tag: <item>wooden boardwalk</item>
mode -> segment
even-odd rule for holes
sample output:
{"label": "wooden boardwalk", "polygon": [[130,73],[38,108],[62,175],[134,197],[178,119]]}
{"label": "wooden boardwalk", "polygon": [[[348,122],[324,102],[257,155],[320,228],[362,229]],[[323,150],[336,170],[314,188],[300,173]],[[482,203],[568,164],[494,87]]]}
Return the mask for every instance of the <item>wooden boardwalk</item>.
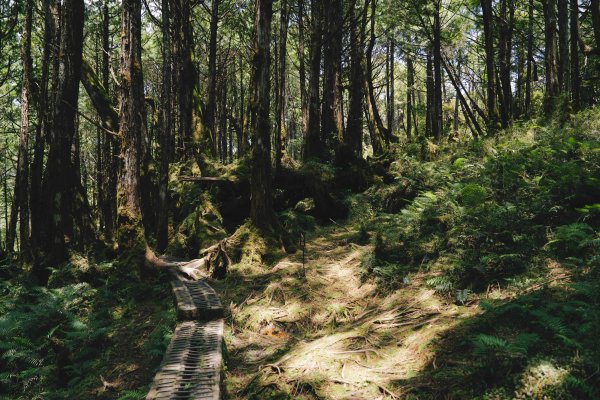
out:
{"label": "wooden boardwalk", "polygon": [[220,389],[221,380],[223,329],[223,309],[217,294],[205,281],[190,281],[177,274],[171,283],[175,297],[178,317],[180,321],[177,326],[150,391],[147,396],[147,400],[189,399],[210,400],[219,400],[221,396]]}

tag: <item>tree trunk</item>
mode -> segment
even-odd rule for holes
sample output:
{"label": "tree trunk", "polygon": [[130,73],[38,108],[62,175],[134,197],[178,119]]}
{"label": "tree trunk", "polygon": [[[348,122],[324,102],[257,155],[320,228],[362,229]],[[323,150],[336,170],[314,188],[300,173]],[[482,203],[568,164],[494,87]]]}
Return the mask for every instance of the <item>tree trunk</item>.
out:
{"label": "tree trunk", "polygon": [[305,142],[308,135],[308,103],[306,85],[305,49],[305,37],[304,14],[304,0],[298,0],[298,41],[299,75],[300,92],[301,102],[301,114],[302,136]]}
{"label": "tree trunk", "polygon": [[[407,53],[406,55],[407,73],[407,85],[406,108],[406,120],[407,118],[406,127],[407,139],[409,142],[412,140],[413,110],[413,104],[415,85],[415,74],[413,60],[411,55]],[[415,130],[415,135],[419,134]]]}
{"label": "tree trunk", "polygon": [[395,140],[390,133],[388,128],[384,126],[375,96],[375,89],[373,81],[373,52],[376,42],[375,26],[376,10],[376,0],[367,0],[371,4],[370,27],[370,36],[365,59],[366,63],[365,84],[366,88],[368,112],[371,123],[374,128],[372,140],[375,154],[381,154],[383,151],[383,143],[388,144]]}
{"label": "tree trunk", "polygon": [[343,123],[342,100],[341,83],[342,79],[341,75],[343,26],[342,21],[343,13],[341,0],[328,0],[324,2],[325,6],[324,13],[324,38],[323,69],[323,99],[321,121],[321,128],[322,132],[321,136],[322,143],[329,148],[333,147],[343,139]]}
{"label": "tree trunk", "polygon": [[29,131],[29,114],[30,106],[31,84],[33,64],[31,56],[31,37],[33,14],[33,0],[26,0],[25,7],[25,21],[21,41],[22,86],[21,87],[21,120],[19,137],[18,158],[18,179],[15,186],[15,199],[18,199],[17,205],[19,212],[20,254],[23,259],[29,258],[29,161],[28,153]]}
{"label": "tree trunk", "polygon": [[276,111],[275,156],[275,174],[281,169],[281,163],[284,151],[286,132],[285,126],[286,116],[285,104],[286,84],[287,50],[287,36],[289,20],[288,0],[281,0],[279,35],[279,49],[278,74],[278,82],[276,102]]}
{"label": "tree trunk", "polygon": [[596,52],[600,52],[600,0],[591,0],[590,5],[592,20],[593,31],[594,35]]}
{"label": "tree trunk", "polygon": [[208,62],[208,80],[207,89],[208,97],[205,111],[204,122],[204,126],[205,132],[202,134],[204,142],[208,147],[212,156],[216,156],[216,147],[215,113],[217,101],[217,55],[218,33],[219,12],[220,0],[213,0],[211,6],[210,35]]}
{"label": "tree trunk", "polygon": [[579,37],[580,33],[579,31],[580,27],[579,18],[579,5],[578,0],[570,0],[570,27],[571,37],[570,46],[571,52],[570,65],[571,97],[573,110],[576,111],[580,109],[581,87],[580,65],[579,56]]}
{"label": "tree trunk", "polygon": [[487,92],[488,124],[488,129],[492,132],[497,129],[498,117],[497,105],[496,86],[495,56],[494,51],[493,18],[492,0],[481,0],[483,19],[486,61],[487,88]]}
{"label": "tree trunk", "polygon": [[[74,219],[75,195],[73,165],[71,161],[71,149],[76,131],[76,127],[79,87],[81,72],[83,41],[84,7],[84,0],[65,0],[62,4],[60,12],[60,50],[54,78],[55,105],[50,126],[49,149],[43,187],[43,197],[49,207],[46,217],[45,253],[47,265],[59,265],[68,258],[65,236],[72,240]],[[48,276],[43,274],[39,277],[43,282]]]}
{"label": "tree trunk", "polygon": [[310,72],[308,92],[308,126],[307,135],[305,139],[305,144],[304,159],[307,160],[313,158],[322,159],[325,155],[320,133],[320,90],[319,90],[321,70],[322,40],[322,14],[323,2],[319,0],[311,0],[311,16],[310,63],[309,61]]}
{"label": "tree trunk", "polygon": [[141,141],[146,135],[146,113],[145,109],[141,52],[141,0],[123,0],[121,51],[121,94],[120,111],[121,157],[122,162],[118,185],[118,202],[119,244],[120,250],[129,250],[138,249],[141,244],[145,244],[144,230],[140,200],[140,170],[141,162],[140,155]]}
{"label": "tree trunk", "polygon": [[560,89],[563,93],[568,94],[570,89],[570,78],[569,69],[570,65],[569,54],[569,5],[567,0],[557,1],[558,9],[558,43],[559,51],[558,74],[558,78]]}
{"label": "tree trunk", "polygon": [[442,90],[443,86],[442,77],[441,39],[441,25],[440,16],[441,0],[434,0],[434,7],[433,44],[434,83],[434,100],[433,104],[434,110],[433,115],[432,126],[433,136],[439,141],[443,136],[443,95]]}
{"label": "tree trunk", "polygon": [[[39,95],[39,100],[37,112],[37,123],[35,137],[33,162],[32,162],[30,183],[31,187],[30,196],[31,230],[31,243],[34,256],[38,256],[43,243],[42,235],[43,231],[44,217],[42,195],[43,166],[45,145],[50,124],[49,99],[49,95],[48,91],[49,85],[50,58],[53,52],[53,47],[58,44],[54,41],[56,29],[55,22],[51,10],[51,0],[43,0],[44,26],[43,49]],[[32,273],[37,277],[39,272],[38,268],[41,264],[36,260],[33,264],[33,269]],[[41,272],[39,276],[43,277],[46,272]]]}
{"label": "tree trunk", "polygon": [[524,107],[526,116],[530,117],[532,112],[531,107],[532,91],[533,65],[534,31],[533,33],[534,21],[534,5],[533,0],[529,0],[528,9],[528,17],[527,40],[527,60],[525,90],[525,103]]}
{"label": "tree trunk", "polygon": [[355,1],[350,6],[350,18],[351,22],[350,35],[350,78],[349,99],[347,123],[344,139],[345,145],[349,147],[356,157],[362,157],[363,107],[364,96],[363,87],[364,77],[363,64],[362,43],[361,39],[363,35],[360,32],[362,24],[361,17],[357,18],[356,14]]}
{"label": "tree trunk", "polygon": [[163,39],[162,56],[163,60],[162,69],[161,106],[160,115],[160,143],[161,147],[159,173],[159,191],[157,225],[157,249],[161,252],[165,250],[168,244],[168,188],[170,156],[170,147],[172,132],[172,112],[171,108],[172,84],[171,43],[170,0],[162,0],[162,31]]}
{"label": "tree trunk", "polygon": [[512,119],[513,109],[512,80],[511,82],[512,48],[512,41],[514,21],[514,15],[515,11],[514,0],[502,0],[500,7],[499,29],[500,33],[499,38],[499,79],[501,86],[502,101],[500,104],[500,111],[503,129],[508,128]]}
{"label": "tree trunk", "polygon": [[271,60],[270,53],[272,9],[273,0],[256,0],[255,29],[253,56],[253,64],[251,86],[252,95],[251,102],[252,114],[255,115],[252,128],[253,141],[252,152],[251,193],[251,205],[250,214],[252,222],[255,226],[264,231],[271,231],[275,226],[275,217],[273,205],[271,167],[270,122],[269,118],[270,106],[270,81],[269,76]]}
{"label": "tree trunk", "polygon": [[395,113],[395,44],[393,38],[390,38],[388,42],[387,61],[386,65],[387,71],[386,76],[387,74],[386,84],[387,82],[387,123],[389,131],[393,134],[394,133]]}
{"label": "tree trunk", "polygon": [[544,109],[547,115],[553,111],[555,98],[559,94],[560,88],[558,79],[557,58],[556,28],[557,24],[556,11],[556,0],[543,0],[545,35],[545,54],[546,76],[546,90],[544,100]]}

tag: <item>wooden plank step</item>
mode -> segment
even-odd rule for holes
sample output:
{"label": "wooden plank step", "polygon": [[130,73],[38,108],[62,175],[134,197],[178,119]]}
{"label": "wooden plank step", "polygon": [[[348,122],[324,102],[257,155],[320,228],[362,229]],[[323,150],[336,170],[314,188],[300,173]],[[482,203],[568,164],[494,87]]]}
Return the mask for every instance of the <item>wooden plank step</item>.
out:
{"label": "wooden plank step", "polygon": [[184,400],[190,399],[201,400],[220,400],[220,392],[222,357],[222,347],[224,323],[222,319],[212,321],[188,321],[181,323],[177,326],[167,350],[160,368],[154,379],[152,387],[145,400],[167,400],[171,399]]}
{"label": "wooden plank step", "polygon": [[223,317],[223,308],[218,296],[212,287],[203,281],[190,281],[178,276],[178,278],[171,281],[172,289],[175,295],[177,310],[177,315],[180,320],[200,320],[207,321]]}

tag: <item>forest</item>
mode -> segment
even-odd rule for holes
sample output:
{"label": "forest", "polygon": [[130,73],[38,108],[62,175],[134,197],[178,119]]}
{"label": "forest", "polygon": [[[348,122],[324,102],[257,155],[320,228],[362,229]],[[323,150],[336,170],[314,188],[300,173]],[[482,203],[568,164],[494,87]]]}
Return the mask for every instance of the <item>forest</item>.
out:
{"label": "forest", "polygon": [[600,399],[600,0],[0,0],[0,399],[251,399],[255,400],[536,399]]}

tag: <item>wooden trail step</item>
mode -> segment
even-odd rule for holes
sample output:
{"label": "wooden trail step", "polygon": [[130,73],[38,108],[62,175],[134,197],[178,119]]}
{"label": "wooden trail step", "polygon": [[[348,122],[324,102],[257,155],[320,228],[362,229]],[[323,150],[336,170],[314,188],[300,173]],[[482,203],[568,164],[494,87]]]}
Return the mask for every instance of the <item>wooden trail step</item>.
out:
{"label": "wooden trail step", "polygon": [[213,288],[204,281],[192,281],[186,280],[178,275],[171,283],[176,300],[177,312],[179,320],[198,320],[207,321],[217,319],[223,317],[223,308],[219,299]]}
{"label": "wooden trail step", "polygon": [[149,400],[186,399],[209,400],[220,400],[221,367],[222,363],[223,319],[213,321],[187,321],[179,324],[168,347],[159,371],[156,375],[151,390],[145,399]]}

